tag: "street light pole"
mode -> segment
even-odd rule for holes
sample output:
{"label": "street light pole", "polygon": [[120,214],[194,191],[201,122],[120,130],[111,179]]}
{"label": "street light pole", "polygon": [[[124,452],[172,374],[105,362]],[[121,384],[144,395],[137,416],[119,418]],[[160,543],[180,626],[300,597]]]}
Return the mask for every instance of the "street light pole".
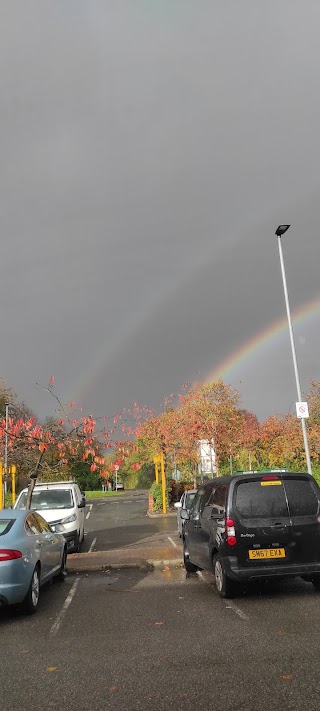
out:
{"label": "street light pole", "polygon": [[[289,229],[290,225],[280,225],[275,232],[278,238],[278,242],[280,261],[282,276],[287,315],[290,338],[293,362],[296,384],[298,399],[301,403],[302,397],[298,369],[292,324],[286,278],[281,241],[281,236]],[[311,462],[310,458],[308,442],[305,419],[302,417],[301,422],[304,444],[305,453],[308,472],[311,476],[312,474]]]}

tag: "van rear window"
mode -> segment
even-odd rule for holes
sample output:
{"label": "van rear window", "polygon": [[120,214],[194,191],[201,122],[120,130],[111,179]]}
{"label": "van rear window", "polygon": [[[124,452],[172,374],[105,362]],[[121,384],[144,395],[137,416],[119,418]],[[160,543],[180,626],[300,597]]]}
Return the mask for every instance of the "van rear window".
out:
{"label": "van rear window", "polygon": [[287,495],[290,513],[291,516],[300,516],[317,515],[319,507],[318,497],[310,481],[302,479],[286,479],[284,483]]}
{"label": "van rear window", "polygon": [[260,480],[245,482],[239,482],[236,491],[236,498],[235,503],[236,509],[241,518],[246,519],[262,519],[278,517],[288,517],[288,511],[284,489],[283,485],[279,486],[261,486]]}

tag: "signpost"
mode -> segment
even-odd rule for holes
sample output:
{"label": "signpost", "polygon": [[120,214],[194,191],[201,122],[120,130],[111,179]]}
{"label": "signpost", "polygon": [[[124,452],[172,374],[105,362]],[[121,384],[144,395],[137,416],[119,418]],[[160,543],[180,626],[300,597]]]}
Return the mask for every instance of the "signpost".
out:
{"label": "signpost", "polygon": [[296,402],[296,408],[297,418],[301,419],[305,419],[309,417],[308,405],[307,402]]}
{"label": "signpost", "polygon": [[115,464],[114,467],[115,472],[116,476],[116,489],[115,489],[117,492],[117,479],[119,468],[120,468],[118,464]]}

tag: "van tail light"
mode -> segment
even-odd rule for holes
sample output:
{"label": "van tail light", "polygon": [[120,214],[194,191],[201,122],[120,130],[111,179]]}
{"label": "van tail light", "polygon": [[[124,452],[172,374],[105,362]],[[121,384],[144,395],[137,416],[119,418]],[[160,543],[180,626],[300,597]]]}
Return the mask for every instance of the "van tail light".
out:
{"label": "van tail light", "polygon": [[0,562],[4,562],[20,558],[22,558],[22,554],[19,550],[7,549],[0,549]]}
{"label": "van tail light", "polygon": [[226,540],[228,544],[228,545],[232,546],[236,545],[237,541],[236,539],[235,524],[234,520],[230,518],[226,518],[225,524],[226,536]]}

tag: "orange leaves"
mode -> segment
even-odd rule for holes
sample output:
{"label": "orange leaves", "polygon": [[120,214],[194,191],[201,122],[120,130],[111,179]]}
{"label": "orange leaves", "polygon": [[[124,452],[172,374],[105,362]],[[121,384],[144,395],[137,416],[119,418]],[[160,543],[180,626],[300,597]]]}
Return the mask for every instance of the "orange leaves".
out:
{"label": "orange leaves", "polygon": [[43,452],[47,450],[48,446],[46,443],[42,442],[40,442],[38,446],[40,452]]}

